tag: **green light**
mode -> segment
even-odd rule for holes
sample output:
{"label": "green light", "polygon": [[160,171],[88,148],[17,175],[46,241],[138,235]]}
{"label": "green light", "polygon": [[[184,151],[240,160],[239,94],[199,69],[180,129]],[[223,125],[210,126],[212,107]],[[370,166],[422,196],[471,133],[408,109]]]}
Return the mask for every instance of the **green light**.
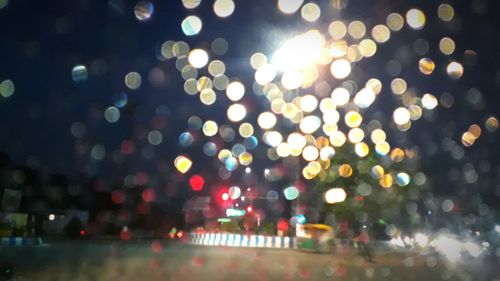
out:
{"label": "green light", "polygon": [[226,209],[226,215],[229,217],[240,217],[245,215],[246,213],[246,211],[245,210],[233,209]]}

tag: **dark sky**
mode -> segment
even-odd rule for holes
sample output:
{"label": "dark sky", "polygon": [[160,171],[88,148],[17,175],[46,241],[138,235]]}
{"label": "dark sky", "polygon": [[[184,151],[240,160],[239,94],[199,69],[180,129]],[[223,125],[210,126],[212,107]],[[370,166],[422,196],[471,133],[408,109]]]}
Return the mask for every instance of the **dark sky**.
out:
{"label": "dark sky", "polygon": [[[187,96],[182,89],[183,81],[172,60],[162,62],[157,59],[157,52],[165,40],[184,40],[194,47],[207,47],[214,38],[223,37],[229,42],[230,50],[223,58],[231,75],[248,82],[253,74],[248,62],[250,55],[259,50],[270,52],[276,47],[275,38],[296,30],[303,31],[316,26],[302,22],[299,15],[285,17],[276,10],[274,1],[267,0],[251,1],[236,0],[236,11],[227,19],[217,18],[211,10],[211,1],[206,0],[195,10],[187,11],[179,1],[153,1],[154,13],[149,21],[141,22],[136,19],[133,11],[136,1],[122,1],[61,0],[47,1],[11,0],[7,7],[0,10],[0,81],[11,78],[16,88],[14,95],[8,98],[0,98],[0,150],[4,151],[17,163],[39,166],[50,172],[63,173],[80,180],[96,175],[108,181],[119,181],[127,175],[143,171],[162,182],[178,176],[173,171],[172,162],[177,154],[189,152],[195,161],[194,171],[214,173],[213,163],[218,163],[200,153],[205,139],[199,132],[194,145],[187,149],[178,145],[178,135],[187,128],[187,119],[194,114],[215,119],[224,119],[224,101],[211,108],[201,106],[197,97]],[[498,7],[497,1],[462,1],[453,4],[457,13],[454,25],[445,25],[437,19],[436,10],[439,3],[432,1],[371,1],[351,0],[349,6],[342,13],[326,11],[319,26],[326,25],[334,18],[340,16],[345,19],[361,19],[369,26],[385,22],[385,16],[391,12],[405,13],[409,7],[420,7],[429,16],[425,30],[413,31],[408,28],[394,35],[389,44],[382,46],[376,58],[359,66],[362,71],[389,83],[392,78],[379,70],[403,47],[411,48],[415,39],[424,38],[431,46],[429,56],[434,57],[442,72],[446,59],[438,56],[435,45],[444,35],[454,38],[458,46],[453,58],[465,64],[465,75],[458,81],[446,80],[446,75],[427,77],[417,76],[415,69],[402,72],[409,81],[439,97],[448,92],[456,98],[452,109],[439,108],[434,115],[417,122],[408,135],[394,134],[396,142],[408,143],[422,148],[422,170],[432,173],[435,182],[448,187],[448,192],[452,192],[457,184],[452,184],[449,175],[454,168],[462,174],[464,165],[471,163],[478,171],[482,162],[487,161],[490,167],[475,184],[488,186],[489,193],[500,195],[499,179],[495,175],[500,169],[500,149],[497,145],[498,134],[483,131],[483,135],[472,148],[465,148],[465,157],[453,160],[443,142],[449,139],[460,145],[460,136],[474,122],[484,127],[486,117],[500,114],[500,45]],[[121,119],[113,125],[105,121],[103,111],[113,104],[113,95],[121,92],[128,94],[128,104],[121,112]],[[199,15],[205,24],[200,35],[189,38],[183,35],[179,22],[189,14]],[[138,71],[143,77],[142,87],[136,91],[126,89],[123,78],[130,71]],[[134,143],[137,152],[117,162],[113,156],[123,145],[123,140]],[[72,80],[71,69],[78,64],[85,65],[90,73],[87,80],[77,83]],[[148,81],[148,74],[153,67],[162,68],[166,78],[165,83],[156,86]],[[153,128],[163,132],[164,142],[156,147],[147,144],[146,136]],[[105,147],[106,155],[102,161],[91,160],[90,151],[97,143]],[[86,128],[84,137],[77,139],[71,134],[71,125],[80,121]],[[374,113],[382,112],[391,117],[391,101],[380,100]],[[471,102],[467,95],[470,88],[476,88],[483,94],[479,105]],[[469,58],[463,54],[471,49],[478,54]],[[264,104],[256,103],[257,109]]]}

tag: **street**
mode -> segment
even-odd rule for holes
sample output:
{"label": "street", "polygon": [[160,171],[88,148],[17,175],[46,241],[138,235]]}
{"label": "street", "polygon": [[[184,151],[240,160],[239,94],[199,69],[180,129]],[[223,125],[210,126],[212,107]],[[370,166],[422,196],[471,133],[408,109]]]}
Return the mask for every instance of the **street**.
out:
{"label": "street", "polygon": [[466,266],[453,266],[434,254],[423,254],[419,252],[396,252],[376,253],[373,263],[365,261],[353,250],[335,254],[316,254],[283,249],[261,249],[195,246],[178,243],[168,243],[157,241],[114,242],[110,241],[77,241],[73,242],[59,242],[37,247],[8,247],[0,249],[0,257],[15,264],[17,273],[16,280],[194,280],[494,280],[493,268],[481,268],[481,264]]}

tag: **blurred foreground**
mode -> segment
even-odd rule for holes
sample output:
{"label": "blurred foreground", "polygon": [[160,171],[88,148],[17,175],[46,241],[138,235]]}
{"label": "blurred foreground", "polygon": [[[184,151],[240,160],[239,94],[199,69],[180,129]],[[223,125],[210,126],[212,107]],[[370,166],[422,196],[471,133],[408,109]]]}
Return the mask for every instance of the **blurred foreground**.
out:
{"label": "blurred foreground", "polygon": [[187,245],[176,242],[150,241],[139,241],[119,242],[86,240],[82,241],[54,242],[44,246],[32,247],[8,247],[0,249],[0,256],[16,265],[17,280],[333,280],[500,280],[494,261],[475,259],[467,260],[451,263],[434,253],[428,252],[409,251],[375,252],[374,262],[366,262],[354,249],[334,254],[320,254],[301,252],[292,250],[218,247],[210,247]]}

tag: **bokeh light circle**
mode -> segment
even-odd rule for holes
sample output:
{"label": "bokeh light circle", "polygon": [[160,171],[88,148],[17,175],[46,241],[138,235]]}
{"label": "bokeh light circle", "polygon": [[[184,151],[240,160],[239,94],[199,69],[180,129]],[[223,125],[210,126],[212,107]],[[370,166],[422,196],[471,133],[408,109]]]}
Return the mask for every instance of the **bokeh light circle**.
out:
{"label": "bokeh light circle", "polygon": [[218,130],[218,126],[216,122],[211,120],[209,120],[204,123],[202,128],[203,132],[206,136],[212,136],[216,135]]}
{"label": "bokeh light circle", "polygon": [[332,188],[330,189],[324,193],[324,201],[329,204],[333,204],[343,202],[347,197],[347,195],[344,189],[340,188]]}
{"label": "bokeh light circle", "polygon": [[148,1],[138,1],[134,7],[134,13],[136,17],[139,21],[145,21],[150,19],[154,11],[154,7],[152,3]]}
{"label": "bokeh light circle", "polygon": [[286,199],[287,200],[292,200],[296,199],[299,195],[299,190],[294,186],[290,186],[286,188],[285,188],[283,192]]}
{"label": "bokeh light circle", "polygon": [[203,24],[200,18],[196,16],[192,15],[187,17],[182,21],[181,26],[182,30],[186,36],[193,36],[197,34],[201,31]]}
{"label": "bokeh light circle", "polygon": [[219,17],[223,18],[228,17],[233,14],[233,13],[235,9],[235,3],[231,0],[216,0],[213,5],[213,9],[216,15]]}
{"label": "bokeh light circle", "polygon": [[227,116],[230,121],[234,122],[238,122],[242,120],[246,117],[247,112],[245,106],[244,106],[241,104],[235,103],[237,104],[233,104],[227,108]]}
{"label": "bokeh light circle", "polygon": [[104,112],[105,119],[110,123],[116,123],[120,118],[120,113],[119,109],[113,106],[106,108],[106,110]]}
{"label": "bokeh light circle", "polygon": [[236,82],[232,82],[227,86],[226,90],[226,94],[229,100],[230,99],[232,101],[238,101],[243,97],[245,93],[245,89],[244,85],[240,82],[238,81],[234,81]]}
{"label": "bokeh light circle", "polygon": [[339,59],[332,62],[330,69],[331,73],[335,78],[339,79],[343,79],[347,77],[350,74],[351,70],[351,66],[349,62],[347,60],[343,59]]}
{"label": "bokeh light circle", "polygon": [[241,195],[241,191],[240,187],[236,186],[231,186],[228,191],[229,197],[233,200],[238,199]]}
{"label": "bokeh light circle", "polygon": [[207,65],[209,58],[209,57],[206,51],[201,49],[195,49],[190,52],[189,53],[188,57],[188,61],[193,67],[198,68],[202,68]]}

